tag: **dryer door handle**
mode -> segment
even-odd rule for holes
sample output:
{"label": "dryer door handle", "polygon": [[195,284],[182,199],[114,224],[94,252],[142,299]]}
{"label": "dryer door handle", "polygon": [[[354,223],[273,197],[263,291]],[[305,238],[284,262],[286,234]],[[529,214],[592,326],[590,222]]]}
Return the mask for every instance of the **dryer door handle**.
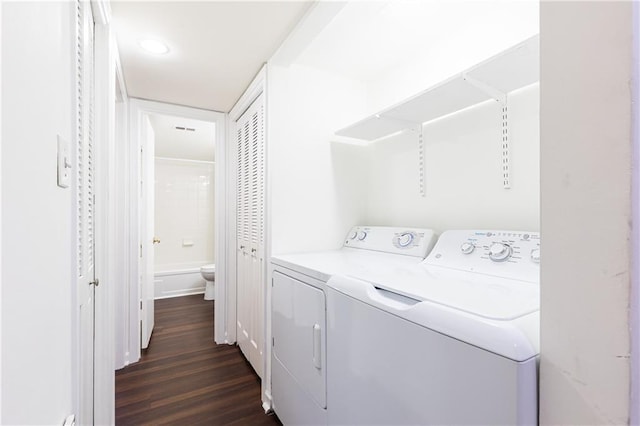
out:
{"label": "dryer door handle", "polygon": [[316,369],[321,370],[321,329],[319,324],[314,324],[313,329],[313,363]]}

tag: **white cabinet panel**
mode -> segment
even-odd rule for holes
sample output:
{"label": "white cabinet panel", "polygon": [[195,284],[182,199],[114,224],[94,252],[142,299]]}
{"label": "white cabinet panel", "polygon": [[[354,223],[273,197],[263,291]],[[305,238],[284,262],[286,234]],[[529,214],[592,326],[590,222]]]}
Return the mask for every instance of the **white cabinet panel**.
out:
{"label": "white cabinet panel", "polygon": [[326,324],[325,295],[323,291],[275,271],[273,275],[272,316],[273,355],[296,380],[299,385],[307,392],[319,406],[326,407]]}

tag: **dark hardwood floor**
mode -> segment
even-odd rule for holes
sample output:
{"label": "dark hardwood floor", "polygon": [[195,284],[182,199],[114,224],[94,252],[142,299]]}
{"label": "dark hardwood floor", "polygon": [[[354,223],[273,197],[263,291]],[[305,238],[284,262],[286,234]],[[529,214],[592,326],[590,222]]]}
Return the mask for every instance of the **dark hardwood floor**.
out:
{"label": "dark hardwood floor", "polygon": [[116,425],[168,424],[185,425],[282,425],[275,415],[266,415],[261,404],[259,379],[236,346],[216,345],[213,341],[213,301],[203,301],[202,294],[177,298],[157,300],[155,304],[155,326],[149,348],[143,352],[141,361],[116,372]]}

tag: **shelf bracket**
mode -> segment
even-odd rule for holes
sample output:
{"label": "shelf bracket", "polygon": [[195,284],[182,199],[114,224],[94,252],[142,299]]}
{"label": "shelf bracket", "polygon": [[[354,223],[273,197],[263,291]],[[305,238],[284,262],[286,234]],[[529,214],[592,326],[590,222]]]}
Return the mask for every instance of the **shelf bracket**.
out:
{"label": "shelf bracket", "polygon": [[492,86],[482,81],[476,79],[470,76],[466,73],[462,73],[462,78],[470,84],[483,92],[495,100],[503,105],[507,103],[506,102],[507,94],[496,89]]}
{"label": "shelf bracket", "polygon": [[425,146],[423,138],[423,125],[420,124],[411,129],[413,131],[418,135],[418,160],[419,182],[419,189],[421,197],[426,197],[425,178],[426,171],[425,170]]}
{"label": "shelf bracket", "polygon": [[508,121],[508,106],[505,98],[505,102],[502,106],[502,123],[501,132],[502,136],[501,147],[501,162],[503,182],[503,189],[511,189],[510,178],[510,148],[509,144]]}
{"label": "shelf bracket", "polygon": [[504,189],[511,189],[510,178],[510,151],[508,125],[508,111],[507,94],[502,92],[487,84],[470,76],[466,73],[462,73],[462,78],[470,84],[485,93],[501,104],[501,170]]}

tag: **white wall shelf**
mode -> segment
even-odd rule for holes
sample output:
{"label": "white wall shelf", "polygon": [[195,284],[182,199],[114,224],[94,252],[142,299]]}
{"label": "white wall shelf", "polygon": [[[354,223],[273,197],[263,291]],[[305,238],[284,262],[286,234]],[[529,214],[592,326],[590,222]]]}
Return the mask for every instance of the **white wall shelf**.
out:
{"label": "white wall shelf", "polygon": [[427,122],[491,99],[505,103],[507,93],[539,81],[539,36],[535,36],[494,56],[416,95],[380,112],[339,130],[335,134],[339,136],[359,139],[371,142],[387,137],[395,133],[412,128]]}
{"label": "white wall shelf", "polygon": [[500,103],[501,107],[500,117],[501,133],[500,139],[502,184],[505,189],[511,188],[507,97],[508,93],[539,81],[539,36],[536,35],[416,95],[380,112],[335,132],[337,142],[347,140],[359,140],[366,144],[385,138],[406,130],[418,129],[419,141],[420,193],[425,197],[424,149],[421,129],[424,123],[451,114],[492,99]]}

